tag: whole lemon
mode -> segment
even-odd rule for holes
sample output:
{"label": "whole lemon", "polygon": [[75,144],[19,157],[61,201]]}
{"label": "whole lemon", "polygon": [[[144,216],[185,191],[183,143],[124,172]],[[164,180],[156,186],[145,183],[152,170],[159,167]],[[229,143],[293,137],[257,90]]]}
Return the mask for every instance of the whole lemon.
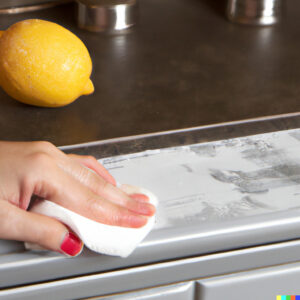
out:
{"label": "whole lemon", "polygon": [[94,91],[94,86],[90,79],[92,68],[92,62],[88,51],[82,41],[72,33],[58,24],[47,21],[35,19],[29,19],[14,24],[5,31],[0,31],[0,86],[11,96],[21,102],[37,106],[52,107],[57,107],[66,105],[74,101],[80,96],[89,94]]}

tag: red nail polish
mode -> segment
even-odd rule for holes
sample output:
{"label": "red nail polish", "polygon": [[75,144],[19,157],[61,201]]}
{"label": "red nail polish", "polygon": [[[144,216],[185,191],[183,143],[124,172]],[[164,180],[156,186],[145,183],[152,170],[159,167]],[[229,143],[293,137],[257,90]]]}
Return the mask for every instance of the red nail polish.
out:
{"label": "red nail polish", "polygon": [[81,251],[83,247],[83,243],[82,242],[76,235],[71,232],[68,232],[65,237],[61,245],[61,252],[70,256],[74,256],[78,255]]}

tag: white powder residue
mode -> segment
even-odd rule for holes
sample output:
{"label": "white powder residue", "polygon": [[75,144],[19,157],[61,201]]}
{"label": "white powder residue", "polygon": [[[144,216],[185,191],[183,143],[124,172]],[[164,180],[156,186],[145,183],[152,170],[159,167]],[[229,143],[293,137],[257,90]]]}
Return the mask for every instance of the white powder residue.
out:
{"label": "white powder residue", "polygon": [[179,226],[183,224],[196,224],[206,221],[217,221],[290,209],[300,206],[300,129],[292,130],[233,139],[151,151],[146,151],[139,153],[108,158],[101,160],[104,165],[118,181],[144,187],[152,191],[159,199],[156,228],[172,226]]}

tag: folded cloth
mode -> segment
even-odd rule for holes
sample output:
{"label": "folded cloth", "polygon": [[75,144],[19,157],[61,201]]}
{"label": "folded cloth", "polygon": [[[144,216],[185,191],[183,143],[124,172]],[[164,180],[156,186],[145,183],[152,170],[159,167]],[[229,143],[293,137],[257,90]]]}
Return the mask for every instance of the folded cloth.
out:
{"label": "folded cloth", "polygon": [[[108,255],[126,257],[132,253],[137,246],[153,228],[155,221],[155,216],[149,218],[147,224],[140,228],[129,228],[117,226],[107,225],[97,222],[82,216],[48,200],[41,200],[34,204],[30,211],[52,217],[69,226],[79,237],[88,248],[96,252]],[[148,196],[151,204],[157,206],[157,200],[155,195],[143,188],[126,185],[122,185],[120,188],[128,194],[142,193]],[[34,249],[35,247],[30,244],[26,244],[26,248]]]}

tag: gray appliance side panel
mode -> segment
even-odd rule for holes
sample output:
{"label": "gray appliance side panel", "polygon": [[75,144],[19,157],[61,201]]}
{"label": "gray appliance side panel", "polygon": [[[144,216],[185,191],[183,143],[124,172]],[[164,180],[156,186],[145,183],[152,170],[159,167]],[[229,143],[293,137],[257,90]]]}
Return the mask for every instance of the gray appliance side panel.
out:
{"label": "gray appliance side panel", "polygon": [[261,300],[272,300],[276,299],[276,295],[291,295],[300,294],[300,262],[260,269],[228,275],[205,279],[199,281],[197,288],[201,300],[229,299],[234,300],[254,300],[252,299]]}
{"label": "gray appliance side panel", "polygon": [[185,283],[180,283],[172,285],[143,290],[128,293],[120,294],[109,296],[101,296],[92,299],[95,300],[135,300],[133,299],[140,300],[195,300],[195,282],[187,282]]}
{"label": "gray appliance side panel", "polygon": [[1,260],[1,256],[5,254],[9,254],[13,253],[24,252],[24,244],[16,241],[4,240],[0,239],[0,258]]}
{"label": "gray appliance side panel", "polygon": [[[13,286],[35,283],[57,279],[82,275],[147,264],[165,260],[177,259],[211,253],[246,247],[289,239],[293,239],[299,237],[299,227],[300,225],[299,210],[280,212],[267,215],[253,216],[248,218],[236,220],[231,222],[224,222],[222,227],[218,224],[204,224],[200,226],[195,226],[179,228],[164,228],[160,230],[153,230],[149,235],[129,257],[125,259],[122,258],[100,255],[87,250],[79,257],[73,260],[64,257],[58,254],[48,252],[40,253],[36,253],[28,251],[21,253],[16,253],[0,255],[0,276],[5,273],[5,277],[0,279],[0,288],[7,288]],[[298,260],[291,256],[285,256],[289,259],[278,258],[278,263],[285,263]],[[272,264],[277,263],[272,261]]]}
{"label": "gray appliance side panel", "polygon": [[299,260],[300,256],[300,241],[292,241],[290,242],[250,248],[192,258],[160,263],[156,264],[104,273],[73,278],[9,289],[3,289],[0,293],[0,299],[45,299],[66,299],[83,298],[120,293],[153,287],[163,285],[173,284],[177,282],[189,281],[201,278],[237,272],[243,270],[247,270],[260,267],[280,264],[290,260],[294,262]]}

